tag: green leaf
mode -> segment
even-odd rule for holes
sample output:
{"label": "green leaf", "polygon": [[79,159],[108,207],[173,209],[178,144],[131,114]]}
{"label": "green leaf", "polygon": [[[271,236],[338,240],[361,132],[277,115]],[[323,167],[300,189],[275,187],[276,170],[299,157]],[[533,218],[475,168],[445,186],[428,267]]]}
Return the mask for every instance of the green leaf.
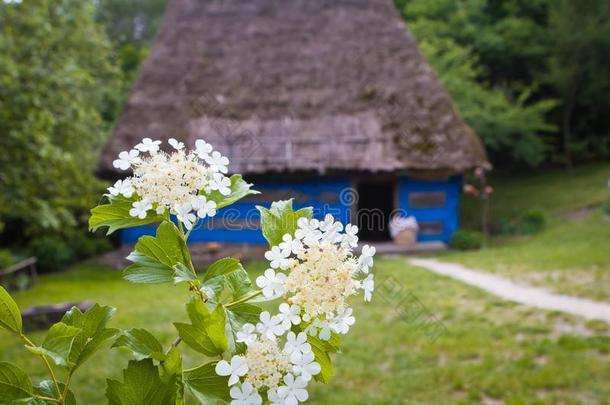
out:
{"label": "green leaf", "polygon": [[303,217],[311,219],[313,214],[313,209],[310,207],[303,208],[296,211],[293,210],[292,199],[288,200],[273,202],[269,210],[261,206],[255,207],[261,212],[261,226],[263,234],[270,246],[275,246],[282,242],[283,235],[287,233],[293,235],[297,228],[297,222],[299,218]]}
{"label": "green leaf", "polygon": [[250,288],[252,284],[248,274],[238,260],[233,258],[224,258],[217,261],[210,266],[205,273],[201,289],[208,297],[213,305],[220,302],[226,303],[234,301],[251,292]]}
{"label": "green leaf", "polygon": [[173,279],[174,283],[186,282],[193,281],[197,279],[196,275],[191,271],[188,267],[181,263],[177,263],[177,264],[173,266],[174,272],[174,277]]}
{"label": "green leaf", "polygon": [[229,394],[228,377],[224,376],[220,376],[216,374],[215,369],[217,362],[214,361],[192,369],[185,370],[184,375],[184,383],[189,392],[202,404],[214,404],[219,400],[228,402],[232,399]]}
{"label": "green leaf", "polygon": [[[52,380],[44,380],[35,388],[36,394],[47,397],[54,398],[58,398],[59,396],[57,391],[57,387]],[[76,401],[73,392],[68,389],[64,404],[67,405],[76,405]],[[56,402],[50,401],[37,400],[36,405],[42,404],[49,405],[56,404]],[[60,392],[63,392],[65,388],[65,384],[59,382],[59,388]]]}
{"label": "green leaf", "polygon": [[230,195],[224,196],[218,191],[211,192],[208,196],[208,200],[214,201],[216,204],[218,209],[228,206],[249,195],[254,194],[261,194],[257,191],[251,189],[252,185],[244,181],[241,175],[235,174],[230,177],[231,183],[230,187],[231,191]]}
{"label": "green leaf", "polygon": [[175,266],[180,263],[184,266],[189,266],[191,262],[189,251],[184,240],[175,225],[170,222],[164,221],[157,230],[156,236],[144,236],[139,239],[135,246],[135,251],[130,254],[127,259],[135,263],[124,270],[124,278],[130,282],[139,283],[158,283],[171,282],[174,280]]}
{"label": "green leaf", "polygon": [[22,320],[20,311],[16,303],[4,288],[0,286],[0,327],[15,333],[20,334],[22,331]]}
{"label": "green leaf", "polygon": [[142,360],[146,358],[152,358],[158,360],[164,360],[165,356],[162,345],[151,333],[144,329],[131,329],[124,332],[115,342],[112,347],[124,347],[132,351],[137,360]]}
{"label": "green leaf", "polygon": [[159,372],[161,380],[165,383],[173,383],[176,391],[176,405],[184,405],[184,385],[182,379],[182,357],[180,351],[177,347],[172,347],[164,360],[159,363]]}
{"label": "green leaf", "polygon": [[27,374],[22,370],[13,364],[6,362],[0,362],[0,403],[10,403],[13,401],[22,400],[33,397],[33,389],[31,381]]}
{"label": "green leaf", "polygon": [[107,379],[107,386],[106,395],[110,405],[166,405],[175,403],[176,399],[176,388],[173,381],[165,382],[161,380],[158,367],[153,364],[152,359],[147,359],[139,361],[130,361],[127,368],[123,372],[123,382]]}
{"label": "green leaf", "polygon": [[69,360],[73,345],[82,350],[82,341],[77,341],[77,337],[83,330],[60,322],[53,325],[49,330],[42,345],[38,347],[26,346],[29,351],[36,354],[49,356],[57,365],[62,367],[71,368],[74,364]]}
{"label": "green leaf", "polygon": [[[335,373],[330,356],[330,353],[337,352],[340,347],[340,336],[332,332],[330,340],[322,340],[317,337],[307,335],[307,341],[311,346],[316,360],[321,368],[321,372],[313,378],[326,384]],[[297,334],[306,330],[307,324],[293,325],[292,330]]]}
{"label": "green leaf", "polygon": [[108,204],[99,205],[91,210],[91,216],[89,220],[89,231],[95,231],[101,227],[108,227],[107,233],[108,235],[117,230],[127,228],[146,225],[157,222],[161,222],[164,218],[151,210],[148,214],[146,218],[142,219],[129,215],[129,211],[132,207],[133,202],[137,199],[135,195],[130,199],[120,196],[111,198]]}
{"label": "green leaf", "polygon": [[255,324],[259,321],[259,317],[262,310],[257,306],[245,303],[244,303],[227,308],[225,307],[227,323],[226,324],[226,331],[228,338],[229,347],[231,352],[235,351],[239,352],[243,352],[245,348],[245,344],[236,342],[237,337],[236,336],[237,332],[247,323]]}
{"label": "green leaf", "polygon": [[217,306],[212,312],[198,297],[193,297],[190,302],[186,305],[188,315],[192,324],[180,323],[174,323],[181,339],[191,348],[208,356],[213,356],[221,354],[227,350],[227,339],[225,332],[226,319],[224,310],[221,306]]}

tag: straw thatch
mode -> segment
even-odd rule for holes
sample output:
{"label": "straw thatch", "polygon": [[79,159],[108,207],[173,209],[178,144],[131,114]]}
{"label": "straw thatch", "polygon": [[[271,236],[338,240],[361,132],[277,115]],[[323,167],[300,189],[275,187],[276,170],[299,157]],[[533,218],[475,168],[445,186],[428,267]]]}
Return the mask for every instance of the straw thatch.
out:
{"label": "straw thatch", "polygon": [[120,151],[130,148],[145,136],[158,139],[177,138],[192,146],[196,138],[204,138],[232,159],[230,168],[232,172],[259,173],[274,171],[332,171],[339,170],[383,172],[412,170],[461,172],[477,166],[489,166],[484,149],[473,131],[460,119],[450,99],[419,51],[415,41],[389,0],[170,0],[159,34],[103,156],[102,168],[112,170],[111,162]]}

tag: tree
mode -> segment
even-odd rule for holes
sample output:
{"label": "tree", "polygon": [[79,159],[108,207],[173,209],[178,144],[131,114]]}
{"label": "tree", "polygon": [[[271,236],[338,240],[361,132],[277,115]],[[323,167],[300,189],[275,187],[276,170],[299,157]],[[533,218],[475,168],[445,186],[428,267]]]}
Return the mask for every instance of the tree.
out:
{"label": "tree", "polygon": [[7,231],[20,229],[12,234],[23,235],[21,242],[27,242],[35,235],[67,232],[84,219],[88,208],[96,199],[95,194],[101,186],[93,174],[98,162],[99,151],[105,140],[111,123],[103,120],[104,113],[116,85],[116,71],[110,62],[110,47],[103,31],[94,19],[94,2],[79,0],[30,0],[20,3],[0,2],[0,119],[0,192],[0,222],[7,223]]}

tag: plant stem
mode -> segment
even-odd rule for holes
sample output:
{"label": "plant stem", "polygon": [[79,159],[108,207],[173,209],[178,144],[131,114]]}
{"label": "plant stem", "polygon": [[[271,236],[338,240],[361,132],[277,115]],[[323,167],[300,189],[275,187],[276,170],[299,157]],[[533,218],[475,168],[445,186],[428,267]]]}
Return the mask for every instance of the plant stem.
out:
{"label": "plant stem", "polygon": [[238,305],[248,301],[251,299],[256,297],[262,294],[262,288],[261,290],[257,290],[257,291],[238,300],[225,305],[225,308],[230,308]]}
{"label": "plant stem", "polygon": [[44,396],[36,395],[34,397],[37,399],[45,401],[57,402],[58,403],[61,401],[55,398],[48,397]]}
{"label": "plant stem", "polygon": [[[59,384],[52,367],[48,360],[46,356],[42,354],[37,355],[42,358],[51,376],[56,388],[59,398],[56,402],[63,403],[63,399],[64,397],[61,391]],[[24,334],[20,334],[21,338],[31,347],[36,347],[36,345],[28,338]],[[66,386],[67,389],[67,383]]]}

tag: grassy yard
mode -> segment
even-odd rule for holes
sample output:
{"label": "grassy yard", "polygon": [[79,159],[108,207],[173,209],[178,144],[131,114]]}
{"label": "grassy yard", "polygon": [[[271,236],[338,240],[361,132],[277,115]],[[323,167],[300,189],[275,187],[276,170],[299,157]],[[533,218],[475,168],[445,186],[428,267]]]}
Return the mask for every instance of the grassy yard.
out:
{"label": "grassy yard", "polygon": [[[387,259],[377,260],[377,290],[371,305],[355,304],[357,323],[344,341],[344,353],[336,358],[337,375],[328,386],[314,384],[311,403],[319,404],[608,404],[610,395],[610,331],[607,324],[586,322],[561,314],[530,309],[497,299],[478,290],[406,265],[404,259]],[[120,274],[105,268],[82,264],[63,274],[43,276],[40,284],[31,290],[16,294],[16,300],[22,308],[36,304],[92,299],[119,308],[112,325],[123,328],[144,327],[151,329],[167,345],[176,336],[170,321],[184,317],[182,307],[186,293],[182,287],[133,285],[121,280]],[[73,384],[80,404],[104,404],[105,377],[118,377],[128,358],[127,354],[113,349],[108,356],[98,355],[82,369]],[[2,360],[13,361],[42,378],[43,372],[38,359],[24,353],[21,343],[8,334],[1,334],[0,349]],[[201,360],[196,353],[186,352],[186,366],[194,365]],[[250,266],[254,274],[263,269],[256,263]],[[32,338],[39,342],[43,336],[33,333]]]}
{"label": "grassy yard", "polygon": [[[492,217],[496,220],[516,212],[534,208],[544,210],[549,214],[550,222],[547,228],[537,235],[512,237],[502,236],[493,238],[489,248],[473,253],[449,252],[443,259],[462,263],[474,268],[496,273],[527,284],[547,287],[557,292],[599,300],[610,301],[610,221],[602,211],[601,204],[610,201],[610,191],[606,185],[610,174],[610,164],[577,168],[572,174],[561,172],[532,176],[520,179],[506,180],[498,179],[494,185],[497,191],[492,197]],[[467,226],[472,226],[476,205],[465,196],[463,211]]]}

